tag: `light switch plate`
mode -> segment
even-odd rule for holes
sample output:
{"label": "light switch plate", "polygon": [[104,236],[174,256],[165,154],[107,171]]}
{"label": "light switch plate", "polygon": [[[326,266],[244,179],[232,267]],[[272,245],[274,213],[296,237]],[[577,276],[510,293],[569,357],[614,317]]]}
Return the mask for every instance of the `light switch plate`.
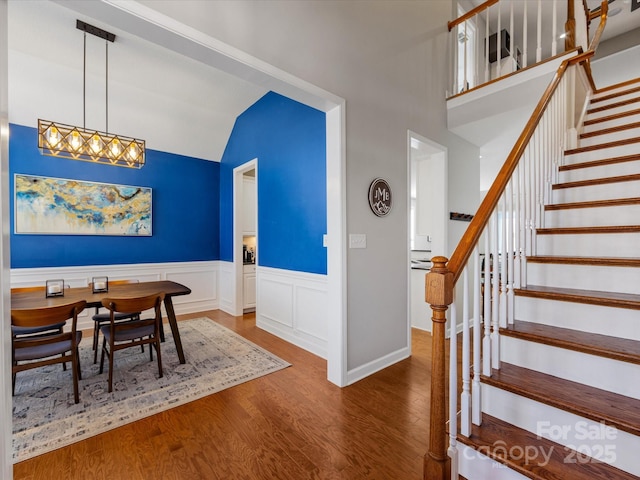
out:
{"label": "light switch plate", "polygon": [[366,234],[350,234],[349,237],[349,248],[362,248],[360,249],[366,248]]}
{"label": "light switch plate", "polygon": [[322,240],[323,242],[323,247],[327,247],[327,234],[323,234]]}

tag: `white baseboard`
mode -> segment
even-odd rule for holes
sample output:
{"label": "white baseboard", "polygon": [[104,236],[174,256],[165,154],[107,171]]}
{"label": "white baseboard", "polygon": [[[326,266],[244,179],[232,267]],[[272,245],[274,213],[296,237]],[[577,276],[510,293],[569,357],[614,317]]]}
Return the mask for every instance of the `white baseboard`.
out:
{"label": "white baseboard", "polygon": [[404,347],[368,363],[351,370],[347,371],[347,384],[350,385],[360,380],[381,370],[407,358],[411,355],[411,349],[408,347]]}

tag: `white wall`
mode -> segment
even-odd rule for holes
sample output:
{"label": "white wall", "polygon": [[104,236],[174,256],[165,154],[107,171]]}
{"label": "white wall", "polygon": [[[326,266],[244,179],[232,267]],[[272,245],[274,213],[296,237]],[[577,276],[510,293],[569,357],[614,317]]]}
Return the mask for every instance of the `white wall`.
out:
{"label": "white wall", "polygon": [[[347,250],[347,361],[352,380],[409,354],[407,290],[409,286],[407,272],[407,150],[406,133],[408,129],[446,146],[449,152],[449,205],[459,211],[473,211],[478,203],[478,149],[447,131],[446,123],[445,95],[448,72],[448,38],[446,24],[453,16],[452,0],[414,1],[243,1],[187,2],[142,1],[144,5],[163,13],[287,72],[346,99],[346,151],[347,233],[361,233],[367,235],[367,248]],[[368,208],[367,195],[369,184],[377,176],[389,181],[394,197],[393,213],[383,218],[375,217]],[[449,231],[449,245],[454,245],[461,232],[454,228]]]}
{"label": "white wall", "polygon": [[[344,247],[349,232],[367,235],[367,249],[346,250],[346,305],[340,307],[346,312],[346,359],[349,381],[353,381],[410,354],[407,267],[407,129],[447,147],[449,164],[448,202],[452,211],[473,212],[478,204],[478,148],[447,131],[445,97],[449,67],[447,21],[454,17],[452,0],[433,0],[428,2],[379,0],[328,2],[319,0],[301,1],[229,1],[203,2],[187,0],[127,2],[122,7],[137,5],[169,16],[193,29],[193,38],[200,39],[199,32],[237,49],[239,59],[245,53],[265,63],[265,72],[272,66],[346,100],[345,125],[346,164],[342,167],[347,177],[341,189],[346,192],[346,231],[340,241]],[[374,177],[384,177],[392,187],[394,204],[391,214],[383,218],[374,217],[367,203],[368,186]],[[88,5],[105,11],[107,4],[58,0],[61,4],[80,9]],[[457,225],[449,229],[448,246],[455,245],[463,230]],[[181,123],[190,124],[190,116],[180,111]],[[112,8],[105,17],[122,16]],[[143,119],[153,126],[153,117]]]}

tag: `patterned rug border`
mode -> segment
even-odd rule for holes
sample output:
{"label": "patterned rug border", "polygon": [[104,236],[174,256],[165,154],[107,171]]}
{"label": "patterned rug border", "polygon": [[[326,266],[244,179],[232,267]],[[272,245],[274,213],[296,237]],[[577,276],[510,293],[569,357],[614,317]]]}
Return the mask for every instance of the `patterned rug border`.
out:
{"label": "patterned rug border", "polygon": [[[95,408],[81,411],[66,417],[34,426],[18,432],[14,431],[13,438],[14,449],[12,462],[16,463],[83,440],[133,422],[190,402],[291,366],[289,363],[224,326],[207,317],[179,321],[180,332],[187,328],[197,328],[201,322],[206,322],[205,327],[221,330],[238,342],[267,356],[273,363],[265,369],[245,375],[229,378],[221,382],[212,382],[213,377],[223,372],[213,372],[188,378],[170,386],[165,386],[138,394]],[[70,425],[86,417],[97,417],[105,419],[102,424],[71,434],[67,430],[73,430]],[[169,391],[169,387],[182,394],[168,399],[163,398],[158,402],[148,403],[152,398],[145,398]],[[165,362],[165,345],[170,345],[173,351],[175,350],[170,330],[168,330],[163,348],[163,370],[167,375],[167,366]],[[27,444],[33,435],[44,435],[47,439],[36,444]],[[130,413],[124,418],[109,420],[115,412],[123,410]],[[195,391],[189,390],[189,385],[195,380],[209,379],[206,384],[200,380]],[[80,349],[91,349],[90,340],[84,339]],[[189,362],[189,350],[183,334],[181,335],[187,356],[187,365]],[[157,375],[157,366],[149,366]],[[103,374],[106,388],[106,368]],[[64,433],[56,436],[62,428]],[[71,384],[68,390],[72,390]],[[131,410],[135,405],[135,411]],[[19,447],[26,443],[24,447]]]}

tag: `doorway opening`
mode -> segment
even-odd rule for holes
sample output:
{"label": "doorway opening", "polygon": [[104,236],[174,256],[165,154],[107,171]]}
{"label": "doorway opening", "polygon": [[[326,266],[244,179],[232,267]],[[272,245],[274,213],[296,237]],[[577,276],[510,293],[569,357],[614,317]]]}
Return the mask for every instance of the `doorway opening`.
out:
{"label": "doorway opening", "polygon": [[237,315],[250,312],[256,311],[257,305],[256,285],[258,258],[258,207],[257,196],[258,180],[257,167],[258,163],[257,158],[238,166],[234,170],[234,251],[233,258],[235,286],[234,309]]}
{"label": "doorway opening", "polygon": [[409,297],[410,327],[431,331],[431,312],[424,298],[425,286],[425,275],[431,267],[431,259],[435,256],[448,256],[447,173],[447,148],[415,133],[409,131],[409,169],[409,222]]}

